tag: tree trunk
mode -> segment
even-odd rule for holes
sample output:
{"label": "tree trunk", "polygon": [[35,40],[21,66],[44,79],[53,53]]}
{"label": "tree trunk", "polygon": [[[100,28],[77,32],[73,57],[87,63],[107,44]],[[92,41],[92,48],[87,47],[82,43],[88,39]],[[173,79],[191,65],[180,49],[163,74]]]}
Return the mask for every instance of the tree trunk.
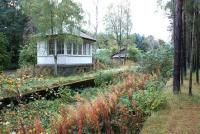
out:
{"label": "tree trunk", "polygon": [[189,86],[189,96],[192,96],[192,79],[193,67],[192,63],[193,65],[194,52],[194,48],[195,34],[195,28],[194,30],[195,26],[194,27],[195,23],[195,13],[194,13],[193,17],[193,21],[192,24],[193,22],[192,27],[192,44],[191,48],[190,63],[190,71]]}
{"label": "tree trunk", "polygon": [[[96,20],[95,33],[96,41],[98,37],[98,25],[99,27],[98,22],[99,8],[99,7],[98,3],[99,5],[99,0],[96,0]],[[96,43],[97,49],[101,48],[100,47],[98,41]]]}
{"label": "tree trunk", "polygon": [[199,85],[199,64],[200,66],[199,61],[199,50],[200,52],[199,45],[199,41],[198,39],[197,44],[196,57],[196,81]]}
{"label": "tree trunk", "polygon": [[[199,83],[199,67],[200,63],[199,62],[199,55],[200,57],[199,52],[200,51],[199,44],[199,39],[200,39],[197,35],[196,40],[196,81],[198,85]],[[197,20],[197,24],[199,24],[199,14],[196,19]],[[196,32],[198,36],[199,34],[199,27],[197,32]],[[197,26],[198,28],[198,25]]]}
{"label": "tree trunk", "polygon": [[188,75],[187,74],[187,64],[186,49],[186,37],[187,39],[186,31],[187,33],[186,28],[186,11],[184,11],[183,20],[184,21],[183,24],[183,60],[182,58],[183,62],[183,66],[184,76]]}
{"label": "tree trunk", "polygon": [[[54,53],[54,76],[56,77],[58,75],[57,71],[58,73],[57,68],[57,44],[55,40],[54,41],[54,50],[55,48]],[[54,34],[53,21],[53,11],[51,11],[51,39],[53,35]]]}
{"label": "tree trunk", "polygon": [[174,77],[173,82],[173,92],[175,95],[179,94],[180,90],[180,75],[181,61],[180,63],[181,57],[181,36],[182,32],[181,34],[182,24],[182,12],[183,0],[176,0],[176,14],[175,31],[174,50],[174,66],[173,79]]}
{"label": "tree trunk", "polygon": [[54,76],[58,76],[58,74],[57,71],[58,73],[57,69],[58,65],[57,67],[57,45],[56,40],[54,44],[55,49],[54,60],[55,64],[54,62]]}

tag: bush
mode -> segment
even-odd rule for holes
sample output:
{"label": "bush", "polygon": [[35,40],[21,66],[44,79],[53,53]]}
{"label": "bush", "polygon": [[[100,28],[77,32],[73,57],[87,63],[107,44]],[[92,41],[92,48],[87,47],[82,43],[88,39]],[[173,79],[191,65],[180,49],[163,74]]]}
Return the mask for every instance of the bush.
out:
{"label": "bush", "polygon": [[95,85],[98,86],[111,84],[113,81],[113,73],[111,72],[101,72],[101,71],[97,73],[95,77]]}
{"label": "bush", "polygon": [[71,90],[67,88],[60,87],[58,91],[59,98],[60,96],[63,103],[64,102],[68,104],[76,102],[75,93]]}
{"label": "bush", "polygon": [[23,48],[21,49],[19,57],[19,62],[20,66],[28,66],[33,65],[35,66],[37,62],[37,48],[35,40],[28,40],[25,44]]}
{"label": "bush", "polygon": [[142,53],[140,64],[142,68],[143,71],[149,73],[154,74],[154,73],[158,75],[156,76],[161,76],[165,78],[169,78],[171,76],[172,72],[172,70],[173,56],[171,47],[168,45],[166,45],[157,49],[154,49],[143,54]]}
{"label": "bush", "polygon": [[106,65],[109,65],[110,66],[112,62],[111,61],[111,57],[110,59],[111,54],[112,54],[110,50],[106,49],[102,50],[101,50],[95,54],[97,55],[93,56],[102,63]]}
{"label": "bush", "polygon": [[146,90],[141,90],[136,92],[133,96],[133,98],[136,102],[138,108],[145,114],[149,115],[153,112],[158,110],[166,104],[166,98],[162,93],[161,91],[156,88],[158,88],[157,84],[155,85],[153,85],[153,82],[151,82],[146,85]]}
{"label": "bush", "polygon": [[130,60],[132,60],[136,62],[138,59],[141,53],[139,49],[133,46],[132,46],[128,48],[128,52]]}

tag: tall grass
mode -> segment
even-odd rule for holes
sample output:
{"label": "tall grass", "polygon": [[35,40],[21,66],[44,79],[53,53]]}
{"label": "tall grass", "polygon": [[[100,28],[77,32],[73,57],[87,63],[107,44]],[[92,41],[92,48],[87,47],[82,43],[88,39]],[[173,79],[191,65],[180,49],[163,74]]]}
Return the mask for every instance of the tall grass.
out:
{"label": "tall grass", "polygon": [[[135,101],[132,98],[132,94],[137,90],[144,89],[146,81],[148,80],[148,76],[140,74],[136,75],[127,75],[127,73],[124,77],[124,82],[120,85],[110,87],[112,88],[107,94],[103,95],[98,95],[95,100],[91,101],[83,101],[79,100],[76,107],[69,110],[69,108],[67,109],[61,109],[65,111],[61,113],[60,117],[58,120],[54,121],[54,125],[52,125],[57,127],[53,128],[52,127],[53,132],[61,134],[72,133],[74,132],[78,132],[78,134],[87,133],[96,133],[100,134],[100,133],[104,132],[107,134],[111,134],[115,133],[114,126],[115,126],[119,129],[120,133],[124,133],[124,132],[128,131],[129,127],[124,124],[120,124],[120,120],[124,120],[128,120],[132,122],[131,124],[133,124],[137,127],[139,127],[140,126],[136,126],[141,122],[141,116],[140,112],[137,108]],[[128,95],[128,97],[131,103],[133,111],[131,115],[127,108],[118,105],[119,103],[120,97],[125,96],[123,95]],[[74,114],[69,114],[72,113]]]}

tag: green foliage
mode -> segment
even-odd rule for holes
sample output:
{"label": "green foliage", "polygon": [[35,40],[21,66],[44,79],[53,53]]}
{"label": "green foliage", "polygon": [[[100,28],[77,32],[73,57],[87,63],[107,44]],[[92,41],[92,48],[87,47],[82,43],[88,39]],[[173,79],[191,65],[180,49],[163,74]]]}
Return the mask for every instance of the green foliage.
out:
{"label": "green foliage", "polygon": [[8,52],[7,51],[8,47],[7,49],[8,45],[8,41],[6,37],[3,33],[0,33],[0,72],[7,67],[10,63],[10,57]]}
{"label": "green foliage", "polygon": [[140,50],[137,48],[133,46],[132,46],[128,48],[128,52],[129,56],[130,59],[136,62],[141,54]]}
{"label": "green foliage", "polygon": [[108,33],[112,34],[116,41],[118,46],[120,47],[123,43],[123,45],[127,45],[126,42],[127,41],[123,39],[125,39],[130,35],[132,27],[132,22],[130,12],[130,3],[127,1],[121,2],[121,3],[116,1],[116,2],[110,4],[110,7],[109,5],[108,10],[104,20],[105,21],[106,31],[108,31]]}
{"label": "green foliage", "polygon": [[30,40],[28,41],[27,41],[20,52],[19,62],[20,66],[36,65],[37,63],[37,46],[35,41]]}
{"label": "green foliage", "polygon": [[[23,13],[22,15],[21,9],[19,3],[20,0],[14,0],[16,1],[10,0],[0,0],[0,32],[3,32],[7,38],[8,44],[7,48],[8,47],[7,51],[11,60],[10,64],[5,68],[14,68],[18,67],[18,62],[20,45],[23,44],[23,37],[25,26],[27,22],[27,18]],[[11,3],[15,3],[16,4],[11,4]],[[1,43],[0,45],[1,47]]]}
{"label": "green foliage", "polygon": [[50,127],[51,119],[56,117],[59,114],[58,109],[64,104],[60,99],[52,101],[42,100],[37,100],[28,104],[24,105],[23,105],[20,107],[15,107],[16,110],[8,109],[3,109],[1,113],[0,114],[2,116],[4,116],[3,121],[8,122],[8,125],[3,124],[1,127],[6,128],[16,128],[16,125],[19,125],[19,122],[22,122],[21,126],[22,125],[33,125],[34,123],[35,118],[40,118],[42,123],[43,127],[47,128]]}
{"label": "green foliage", "polygon": [[111,49],[109,48],[114,49],[112,48],[117,49],[118,48],[117,43],[113,35],[111,34],[99,33],[97,36],[97,41],[99,49]]}
{"label": "green foliage", "polygon": [[166,45],[157,49],[154,49],[145,53],[141,56],[141,60],[140,64],[143,70],[144,71],[152,74],[155,73],[158,75],[163,77],[166,78],[170,77],[172,73],[172,66],[173,60],[172,48],[168,45]]}
{"label": "green foliage", "polygon": [[33,23],[36,27],[39,33],[40,32],[42,34],[46,34],[47,30],[49,32],[50,29],[52,33],[56,28],[57,32],[62,33],[63,27],[64,26],[71,32],[74,27],[78,27],[79,24],[82,19],[82,14],[81,16],[82,10],[77,3],[75,3],[71,0],[62,0],[61,2],[57,3],[55,1],[45,0],[22,0],[22,7],[25,14],[29,16],[32,20]]}
{"label": "green foliage", "polygon": [[130,100],[127,95],[122,97],[121,97],[119,101],[119,104],[117,105],[121,105],[126,107],[129,112],[133,112],[134,110]]}
{"label": "green foliage", "polygon": [[104,50],[98,50],[100,51],[96,53],[98,54],[94,55],[96,56],[94,57],[102,63],[106,65],[111,65],[111,57],[110,59],[111,55],[111,51],[107,49],[102,49]]}
{"label": "green foliage", "polygon": [[137,104],[138,108],[146,114],[148,115],[155,111],[160,110],[158,109],[165,105],[166,101],[166,99],[162,94],[161,92],[154,89],[149,89],[151,90],[139,91],[135,94],[134,94],[133,98],[134,98]]}
{"label": "green foliage", "polygon": [[100,87],[86,88],[83,90],[81,92],[80,96],[85,99],[87,100],[91,100],[97,97],[98,94],[102,94],[106,93],[106,91],[110,90],[105,86],[100,86]]}
{"label": "green foliage", "polygon": [[74,96],[75,93],[71,90],[67,88],[60,87],[58,91],[59,96],[61,97],[61,100],[64,104],[64,102],[67,103],[67,104],[76,102],[76,98]]}
{"label": "green foliage", "polygon": [[113,73],[111,72],[101,72],[101,71],[97,73],[95,77],[95,85],[98,86],[111,84],[113,81]]}
{"label": "green foliage", "polygon": [[153,81],[149,81],[146,85],[145,90],[143,90],[137,91],[134,95],[133,93],[133,98],[136,102],[138,108],[144,113],[148,115],[149,115],[153,112],[159,110],[159,108],[164,107],[166,103],[166,98],[161,91],[161,90],[163,87],[163,85],[157,80],[151,80]]}

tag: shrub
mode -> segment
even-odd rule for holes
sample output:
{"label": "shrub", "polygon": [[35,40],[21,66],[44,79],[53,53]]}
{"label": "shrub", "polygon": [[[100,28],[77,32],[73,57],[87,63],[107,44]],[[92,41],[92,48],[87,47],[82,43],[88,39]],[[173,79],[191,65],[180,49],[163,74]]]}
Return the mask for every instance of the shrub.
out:
{"label": "shrub", "polygon": [[111,57],[111,51],[107,49],[102,49],[104,50],[100,50],[99,53],[98,51],[94,57],[102,63],[106,65],[111,66],[111,60],[110,55]]}
{"label": "shrub", "polygon": [[157,110],[161,107],[165,105],[166,103],[166,98],[162,93],[160,89],[161,88],[161,84],[159,84],[159,81],[151,81],[146,84],[145,90],[141,90],[136,92],[133,96],[133,98],[136,102],[138,108],[146,114],[149,115],[153,112]]}
{"label": "shrub", "polygon": [[136,62],[138,59],[141,53],[139,49],[133,46],[132,46],[128,48],[128,52],[129,56],[130,59]]}
{"label": "shrub", "polygon": [[156,76],[161,76],[165,78],[167,78],[171,76],[172,72],[172,66],[173,60],[172,62],[173,57],[172,50],[170,46],[168,45],[166,45],[157,49],[154,49],[143,54],[141,57],[140,65],[141,65],[143,71],[149,73],[154,74],[154,73],[158,75]]}
{"label": "shrub", "polygon": [[[115,71],[105,71],[107,72],[103,71],[99,71],[95,76],[95,85],[98,86],[103,86],[111,84],[118,83],[123,80],[122,79],[123,74],[125,74],[125,71],[113,72]],[[132,72],[131,73],[132,75]]]}
{"label": "shrub", "polygon": [[67,88],[60,87],[58,91],[58,93],[61,98],[62,102],[68,103],[67,104],[76,102],[76,98],[74,96],[75,93],[71,90]]}
{"label": "shrub", "polygon": [[25,66],[29,65],[28,66],[32,65],[35,66],[37,62],[37,48],[35,40],[28,40],[20,51],[19,60],[20,67],[21,66]]}
{"label": "shrub", "polygon": [[101,71],[97,73],[95,77],[95,85],[98,86],[111,84],[113,81],[113,73],[111,72],[101,72]]}

